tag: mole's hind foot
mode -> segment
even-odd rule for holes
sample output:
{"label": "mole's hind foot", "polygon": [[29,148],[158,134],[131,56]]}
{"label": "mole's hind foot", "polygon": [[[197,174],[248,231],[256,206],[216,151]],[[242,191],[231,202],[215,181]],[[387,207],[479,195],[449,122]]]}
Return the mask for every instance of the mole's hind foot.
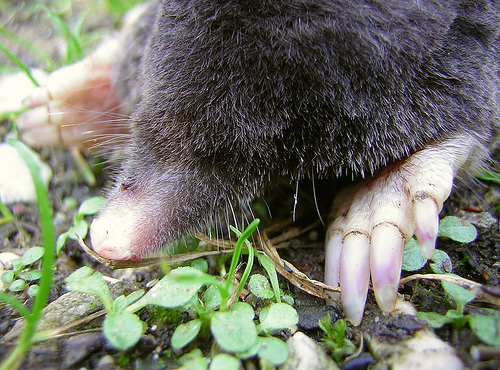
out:
{"label": "mole's hind foot", "polygon": [[110,38],[88,57],[74,64],[59,69],[51,73],[43,86],[33,89],[23,102],[24,106],[28,108],[27,112],[19,116],[16,121],[22,139],[32,146],[72,146],[93,148],[123,140],[124,136],[128,136],[128,124],[120,112],[120,102],[113,88],[112,79],[112,68],[120,48],[119,39]]}
{"label": "mole's hind foot", "polygon": [[346,315],[352,323],[357,324],[361,322],[369,284],[370,275],[376,299],[381,309],[387,312],[394,310],[401,271],[403,248],[407,241],[416,233],[423,254],[427,259],[432,256],[438,231],[439,213],[452,188],[454,177],[459,169],[469,164],[472,158],[482,146],[472,137],[466,135],[431,145],[406,159],[382,171],[378,177],[363,182],[354,188],[346,190],[337,196],[333,210],[334,218],[328,230],[326,244],[325,280],[327,284],[341,287],[341,300]]}

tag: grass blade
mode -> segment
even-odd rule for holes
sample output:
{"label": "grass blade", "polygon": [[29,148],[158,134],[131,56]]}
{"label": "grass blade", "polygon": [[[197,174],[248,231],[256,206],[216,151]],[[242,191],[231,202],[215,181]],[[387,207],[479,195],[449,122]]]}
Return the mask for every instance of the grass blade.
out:
{"label": "grass blade", "polygon": [[6,142],[16,148],[25,161],[32,175],[35,186],[39,207],[42,238],[42,244],[45,249],[42,262],[42,276],[39,283],[40,288],[33,305],[33,309],[30,315],[26,316],[26,326],[19,340],[18,344],[0,366],[0,370],[9,370],[17,368],[25,355],[29,350],[33,343],[33,337],[43,310],[47,303],[54,273],[55,249],[55,232],[53,222],[53,212],[48,194],[48,192],[40,173],[40,168],[25,145],[17,140],[10,139]]}
{"label": "grass blade", "polygon": [[22,69],[27,76],[33,83],[36,87],[40,87],[40,85],[31,73],[30,69],[14,54],[9,50],[2,44],[0,42],[0,51],[1,51],[14,63],[21,69]]}

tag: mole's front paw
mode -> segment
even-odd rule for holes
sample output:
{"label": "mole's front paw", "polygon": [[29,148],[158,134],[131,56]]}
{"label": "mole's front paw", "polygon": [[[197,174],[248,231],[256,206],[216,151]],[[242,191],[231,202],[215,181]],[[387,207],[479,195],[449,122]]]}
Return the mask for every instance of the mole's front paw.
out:
{"label": "mole's front paw", "polygon": [[61,146],[95,147],[123,140],[123,134],[128,134],[128,125],[124,117],[120,113],[120,102],[113,88],[112,79],[112,67],[119,49],[118,40],[110,39],[99,47],[95,52],[85,59],[72,65],[61,68],[51,73],[41,87],[36,88],[24,99],[23,103],[29,110],[17,118],[17,123],[22,139],[32,146]]}
{"label": "mole's front paw", "polygon": [[326,244],[325,282],[332,286],[341,286],[341,300],[346,315],[353,324],[359,324],[362,318],[368,289],[370,277],[377,302],[382,310],[388,312],[394,310],[399,282],[404,245],[415,232],[421,246],[422,253],[427,259],[432,256],[437,235],[439,220],[438,215],[451,190],[456,172],[467,163],[470,156],[481,145],[469,136],[463,136],[432,145],[414,154],[409,158],[382,171],[377,178],[366,180],[354,188],[345,190],[337,196],[334,206],[334,219],[328,230]]}

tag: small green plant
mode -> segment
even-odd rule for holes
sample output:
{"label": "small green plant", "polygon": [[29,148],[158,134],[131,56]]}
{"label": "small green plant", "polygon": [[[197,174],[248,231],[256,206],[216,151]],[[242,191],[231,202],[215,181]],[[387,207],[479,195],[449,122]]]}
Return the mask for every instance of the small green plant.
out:
{"label": "small green plant", "polygon": [[417,317],[427,322],[430,327],[435,328],[439,328],[446,324],[450,324],[458,329],[468,323],[472,330],[482,342],[492,346],[500,346],[500,312],[497,310],[485,308],[476,313],[464,314],[465,306],[475,298],[475,294],[472,292],[452,283],[442,282],[442,285],[446,293],[456,303],[456,308],[448,310],[444,316],[436,312],[418,312]]}
{"label": "small green plant", "polygon": [[[226,355],[212,360],[216,363],[225,362],[236,364],[242,359],[257,356],[276,366],[284,362],[288,356],[288,348],[282,340],[271,336],[273,332],[291,327],[297,323],[298,316],[295,310],[289,305],[280,301],[279,287],[273,288],[266,296],[274,295],[276,301],[261,310],[258,316],[258,322],[255,321],[256,314],[249,304],[242,302],[236,302],[229,307],[230,296],[237,297],[249,274],[248,268],[252,266],[251,260],[256,255],[248,240],[260,221],[255,219],[243,233],[237,232],[239,236],[231,260],[229,271],[225,279],[219,279],[206,273],[203,265],[201,270],[194,267],[179,267],[173,270],[163,278],[148,292],[136,292],[129,296],[121,296],[113,301],[108,288],[100,273],[92,273],[91,269],[83,267],[66,279],[68,289],[96,295],[101,299],[107,311],[107,316],[104,323],[104,334],[111,344],[118,349],[125,350],[135,345],[144,331],[145,325],[135,313],[147,305],[154,305],[168,308],[193,309],[197,317],[177,327],[172,337],[172,347],[180,351],[198,337],[205,337],[211,333],[218,346]],[[232,282],[242,251],[243,244],[247,245],[248,263],[235,293]],[[206,363],[199,352],[186,357],[183,361],[200,361]],[[270,262],[266,256],[257,252],[258,258],[267,270]],[[200,289],[206,287],[200,295]]]}
{"label": "small green plant", "polygon": [[347,325],[346,319],[339,319],[333,323],[329,313],[324,318],[320,319],[318,323],[320,328],[325,334],[325,337],[321,339],[325,344],[331,353],[331,355],[335,362],[340,363],[348,356],[352,354],[356,349],[352,341],[345,337]]}
{"label": "small green plant", "polygon": [[83,202],[78,209],[74,216],[73,222],[73,226],[67,231],[63,233],[58,237],[56,245],[57,255],[58,255],[66,242],[68,238],[75,240],[78,240],[77,235],[84,239],[87,235],[89,228],[89,223],[85,220],[85,216],[92,216],[100,212],[100,211],[104,206],[106,199],[100,196],[96,196],[88,199]]}
{"label": "small green plant", "polygon": [[12,261],[13,268],[3,272],[0,279],[5,284],[9,286],[8,291],[19,292],[28,289],[27,292],[30,297],[35,297],[40,286],[32,283],[39,280],[42,275],[42,270],[35,268],[31,268],[32,265],[41,260],[44,253],[44,248],[40,247],[33,247],[25,252],[23,256]]}

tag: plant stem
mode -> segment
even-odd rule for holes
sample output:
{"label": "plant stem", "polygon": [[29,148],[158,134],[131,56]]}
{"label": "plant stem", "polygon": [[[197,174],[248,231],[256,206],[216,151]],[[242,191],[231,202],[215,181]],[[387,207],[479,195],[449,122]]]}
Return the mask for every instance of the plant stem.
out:
{"label": "plant stem", "polygon": [[225,288],[226,286],[226,290],[229,290],[229,286],[231,283],[232,278],[235,272],[241,253],[242,246],[244,242],[248,239],[258,226],[260,222],[260,219],[255,219],[245,230],[241,235],[237,241],[234,250],[229,272],[228,273]]}

